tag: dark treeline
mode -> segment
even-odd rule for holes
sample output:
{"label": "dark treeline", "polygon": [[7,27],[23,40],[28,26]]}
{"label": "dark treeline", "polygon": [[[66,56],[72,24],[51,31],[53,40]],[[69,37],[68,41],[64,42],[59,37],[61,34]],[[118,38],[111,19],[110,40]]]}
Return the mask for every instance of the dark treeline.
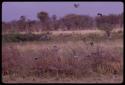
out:
{"label": "dark treeline", "polygon": [[50,15],[46,12],[39,12],[38,14],[37,12],[36,18],[37,16],[38,20],[32,20],[28,19],[24,16],[21,16],[18,20],[14,20],[10,22],[2,22],[2,30],[3,34],[5,32],[36,32],[45,31],[62,30],[64,31],[69,30],[77,30],[92,29],[96,29],[97,27],[97,25],[105,23],[104,22],[104,21],[110,24],[112,24],[113,28],[122,28],[123,26],[123,13],[119,14],[115,14],[103,15],[103,18],[99,19],[101,17],[95,16],[97,17],[91,17],[87,15],[70,14],[64,16],[64,17],[57,19],[57,16],[56,15],[48,16]]}

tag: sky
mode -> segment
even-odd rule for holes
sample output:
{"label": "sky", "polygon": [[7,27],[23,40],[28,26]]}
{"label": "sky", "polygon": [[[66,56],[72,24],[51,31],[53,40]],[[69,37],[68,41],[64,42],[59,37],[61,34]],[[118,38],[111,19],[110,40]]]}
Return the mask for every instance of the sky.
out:
{"label": "sky", "polygon": [[[3,2],[2,5],[2,21],[7,21],[18,20],[20,16],[24,15],[25,16],[29,19],[34,20],[38,19],[37,18],[37,13],[41,11],[43,11],[48,12],[49,16],[51,16],[55,14],[59,18],[65,16],[67,14],[73,14],[71,13],[85,15],[95,16],[98,14],[96,13],[101,13],[105,15],[112,14],[118,14],[123,12],[123,3],[121,2]],[[74,7],[74,3],[79,3],[79,7],[77,8]]]}

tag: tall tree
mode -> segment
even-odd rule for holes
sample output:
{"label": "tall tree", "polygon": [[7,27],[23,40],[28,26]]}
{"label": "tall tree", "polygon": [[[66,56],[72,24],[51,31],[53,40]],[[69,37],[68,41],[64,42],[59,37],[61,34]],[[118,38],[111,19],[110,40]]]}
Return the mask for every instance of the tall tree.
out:
{"label": "tall tree", "polygon": [[111,32],[113,29],[114,22],[112,17],[110,16],[112,15],[107,16],[105,15],[101,15],[103,16],[98,15],[96,18],[96,24],[98,29],[105,31],[105,33],[106,33],[108,38],[111,38]]}
{"label": "tall tree", "polygon": [[37,17],[41,22],[44,29],[45,30],[49,30],[49,16],[47,12],[42,12],[44,11],[40,12],[37,14]]}
{"label": "tall tree", "polygon": [[54,30],[57,30],[59,27],[59,20],[57,20],[57,16],[55,15],[54,15],[51,17]]}
{"label": "tall tree", "polygon": [[17,22],[19,27],[21,31],[25,31],[26,27],[26,17],[24,16],[20,16],[20,18],[18,22]]}

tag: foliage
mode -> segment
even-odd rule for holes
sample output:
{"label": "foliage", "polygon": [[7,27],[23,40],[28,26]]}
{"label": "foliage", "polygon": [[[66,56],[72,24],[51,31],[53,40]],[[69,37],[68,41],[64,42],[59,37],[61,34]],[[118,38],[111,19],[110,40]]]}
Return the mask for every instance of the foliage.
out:
{"label": "foliage", "polygon": [[97,27],[102,30],[105,30],[106,33],[110,35],[110,31],[115,28],[122,28],[123,26],[123,13],[119,14],[115,15],[117,14],[103,15],[103,17],[101,18],[97,17],[99,16],[94,17],[94,18],[88,15],[71,14],[68,14],[63,17],[59,18],[55,15],[49,16],[50,15],[46,12],[42,11],[37,13],[37,18],[41,21],[27,19],[25,16],[22,16],[18,19],[20,20],[16,20],[9,22],[2,22],[2,31],[5,32],[10,32],[14,30],[20,32],[30,32],[46,30],[50,31],[53,30],[78,30],[89,29],[93,29]]}

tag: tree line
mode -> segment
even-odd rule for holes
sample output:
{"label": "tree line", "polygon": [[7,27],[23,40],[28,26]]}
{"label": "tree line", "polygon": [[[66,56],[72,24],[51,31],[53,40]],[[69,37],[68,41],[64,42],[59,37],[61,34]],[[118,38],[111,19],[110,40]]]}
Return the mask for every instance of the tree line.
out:
{"label": "tree line", "polygon": [[103,15],[103,17],[99,17],[98,15],[94,17],[92,17],[88,15],[71,14],[68,14],[58,19],[56,15],[48,16],[50,15],[46,12],[42,11],[43,12],[38,12],[36,16],[39,19],[37,20],[31,20],[29,19],[25,16],[19,16],[21,17],[17,20],[14,20],[10,22],[6,22],[2,21],[2,32],[31,32],[35,31],[36,32],[45,31],[62,30],[64,31],[69,30],[77,30],[92,29],[96,29],[98,27],[102,29],[105,29],[107,25],[107,29],[112,28],[122,28],[123,26],[123,13],[119,14],[115,14]]}

